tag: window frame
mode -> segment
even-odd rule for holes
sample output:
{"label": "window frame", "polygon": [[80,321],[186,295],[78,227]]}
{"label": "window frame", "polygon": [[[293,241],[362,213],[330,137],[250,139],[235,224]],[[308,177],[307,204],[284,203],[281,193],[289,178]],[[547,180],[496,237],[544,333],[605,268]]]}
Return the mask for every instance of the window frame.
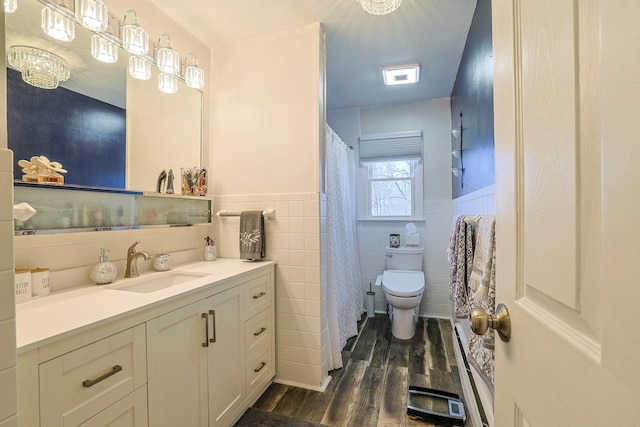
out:
{"label": "window frame", "polygon": [[[376,159],[358,160],[357,189],[357,217],[359,221],[420,221],[424,220],[424,195],[423,191],[424,185],[424,160],[422,156],[413,158],[419,160],[413,169],[414,173],[411,177],[386,178],[382,179],[376,178],[370,178],[365,163],[376,162],[407,160],[408,156],[399,156]],[[407,216],[373,216],[371,210],[372,205],[371,190],[372,182],[377,181],[384,181],[407,180],[408,178],[411,182],[411,215]]]}

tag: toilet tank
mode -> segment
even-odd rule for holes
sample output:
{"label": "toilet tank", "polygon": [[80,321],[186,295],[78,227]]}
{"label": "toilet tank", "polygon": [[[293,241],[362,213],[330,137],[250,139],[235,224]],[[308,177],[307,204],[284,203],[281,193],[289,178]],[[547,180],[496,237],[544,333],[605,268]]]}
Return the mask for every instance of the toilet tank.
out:
{"label": "toilet tank", "polygon": [[422,271],[422,260],[424,251],[424,247],[410,247],[405,246],[396,248],[386,247],[386,270],[405,270]]}

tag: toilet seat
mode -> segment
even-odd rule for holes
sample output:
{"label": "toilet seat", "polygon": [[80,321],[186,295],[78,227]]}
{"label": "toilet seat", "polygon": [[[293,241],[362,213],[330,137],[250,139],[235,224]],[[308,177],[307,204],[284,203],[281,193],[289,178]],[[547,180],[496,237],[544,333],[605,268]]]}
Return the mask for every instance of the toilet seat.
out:
{"label": "toilet seat", "polygon": [[386,294],[404,298],[419,296],[424,292],[425,286],[425,281],[423,271],[399,270],[386,270],[383,272],[382,285]]}

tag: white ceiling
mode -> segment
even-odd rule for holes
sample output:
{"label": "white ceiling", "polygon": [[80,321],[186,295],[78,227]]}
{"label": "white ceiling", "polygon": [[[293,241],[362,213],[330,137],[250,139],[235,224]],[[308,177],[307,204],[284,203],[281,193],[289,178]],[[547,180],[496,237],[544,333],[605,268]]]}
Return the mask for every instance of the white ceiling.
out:
{"label": "white ceiling", "polygon": [[[377,105],[383,105],[450,96],[477,0],[404,0],[398,10],[386,16],[373,16],[364,12],[356,0],[190,0],[186,2],[171,0],[150,0],[211,48],[259,36],[283,31],[321,21],[327,36],[327,110]],[[421,64],[420,82],[415,85],[385,87],[382,83],[381,67],[416,62]]]}

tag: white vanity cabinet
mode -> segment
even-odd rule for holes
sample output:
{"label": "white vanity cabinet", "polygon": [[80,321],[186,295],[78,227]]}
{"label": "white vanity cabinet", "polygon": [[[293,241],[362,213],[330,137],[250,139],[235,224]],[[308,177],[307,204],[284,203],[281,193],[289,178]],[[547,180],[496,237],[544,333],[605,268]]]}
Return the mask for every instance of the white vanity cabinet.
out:
{"label": "white vanity cabinet", "polygon": [[149,382],[149,402],[150,424],[154,426],[229,426],[243,410],[244,388],[244,310],[241,286],[237,286],[187,306],[148,322]]}
{"label": "white vanity cabinet", "polygon": [[[105,426],[166,427],[227,427],[233,425],[250,405],[266,390],[275,374],[274,357],[275,342],[274,327],[273,263],[254,265],[228,260],[215,265],[231,271],[226,275],[219,274],[189,290],[158,298],[141,306],[130,300],[148,298],[119,291],[103,294],[99,288],[80,290],[83,296],[93,295],[95,300],[83,301],[88,307],[112,297],[105,305],[128,307],[109,317],[95,320],[75,332],[67,332],[62,338],[45,338],[26,347],[18,347],[18,396],[20,427],[100,427]],[[62,318],[79,297],[71,295],[59,299],[60,313],[54,301],[35,316],[33,307],[28,317],[17,320],[37,324],[46,318]]]}

